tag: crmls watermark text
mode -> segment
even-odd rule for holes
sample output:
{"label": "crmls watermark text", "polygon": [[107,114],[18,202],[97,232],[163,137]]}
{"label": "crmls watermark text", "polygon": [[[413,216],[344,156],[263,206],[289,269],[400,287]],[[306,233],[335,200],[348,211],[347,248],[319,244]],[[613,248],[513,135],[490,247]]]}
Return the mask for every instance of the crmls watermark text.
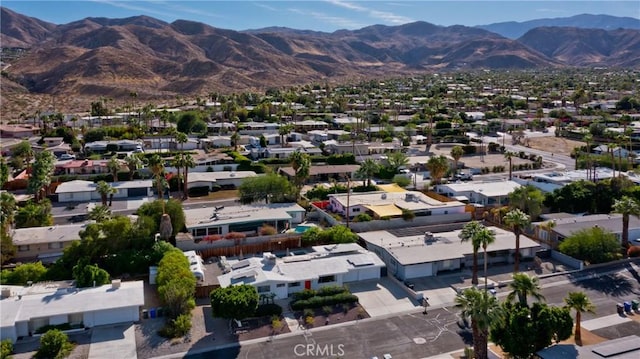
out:
{"label": "crmls watermark text", "polygon": [[344,344],[340,344],[336,345],[332,344],[324,344],[324,345],[308,343],[309,344],[298,344],[294,346],[294,354],[298,357],[343,357],[345,354],[344,348]]}

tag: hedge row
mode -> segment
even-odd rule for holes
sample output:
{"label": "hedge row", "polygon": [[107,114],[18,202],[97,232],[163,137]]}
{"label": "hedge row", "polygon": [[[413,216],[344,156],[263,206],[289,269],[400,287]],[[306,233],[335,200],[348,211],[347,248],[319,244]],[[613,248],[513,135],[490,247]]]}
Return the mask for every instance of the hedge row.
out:
{"label": "hedge row", "polygon": [[276,304],[271,303],[267,304],[262,304],[257,307],[254,317],[263,317],[267,316],[269,317],[276,316],[280,317],[281,316],[283,311],[282,307]]}
{"label": "hedge row", "polygon": [[358,297],[352,294],[344,292],[330,296],[315,296],[308,299],[300,300],[296,301],[291,304],[291,308],[294,310],[301,310],[309,308],[319,308],[324,306],[328,306],[340,304],[349,304],[358,302]]}
{"label": "hedge row", "polygon": [[342,293],[348,293],[347,287],[339,286],[325,286],[318,290],[308,289],[293,294],[293,301],[302,300],[308,299],[317,296],[330,296]]}

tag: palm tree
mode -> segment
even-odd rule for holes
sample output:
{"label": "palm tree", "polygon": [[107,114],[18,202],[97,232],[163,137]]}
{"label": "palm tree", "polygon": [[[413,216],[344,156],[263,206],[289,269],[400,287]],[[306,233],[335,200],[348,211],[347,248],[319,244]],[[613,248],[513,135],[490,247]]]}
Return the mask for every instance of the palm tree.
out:
{"label": "palm tree", "polygon": [[476,238],[474,239],[482,246],[484,253],[484,264],[485,286],[485,290],[487,290],[488,281],[487,274],[488,259],[487,250],[487,246],[495,242],[495,236],[494,232],[485,227],[484,226],[481,230],[475,233]]}
{"label": "palm tree", "polygon": [[288,124],[284,125],[281,124],[278,130],[278,132],[280,136],[280,143],[282,147],[285,147],[285,136],[287,136],[292,130],[292,126]]}
{"label": "palm tree", "polygon": [[356,176],[366,180],[365,186],[371,187],[371,180],[379,170],[379,165],[374,159],[368,158],[361,163],[360,168],[356,172]]}
{"label": "palm tree", "polygon": [[177,143],[181,145],[181,151],[184,151],[184,143],[187,143],[188,141],[188,137],[185,133],[181,132],[176,132],[175,137],[176,144]]}
{"label": "palm tree", "polygon": [[[99,181],[96,186],[96,191],[100,194],[102,203],[102,206],[107,206],[107,199],[109,196],[113,197],[113,194],[117,193],[117,190],[111,186],[111,185],[104,181]],[[111,205],[111,203],[108,204]]]}
{"label": "palm tree", "polygon": [[460,146],[454,146],[451,150],[450,154],[451,156],[454,160],[454,172],[458,172],[458,163],[460,159],[464,154],[464,149]]}
{"label": "palm tree", "polygon": [[142,161],[138,155],[134,154],[131,155],[126,157],[125,160],[127,166],[129,170],[129,180],[133,180],[135,173],[142,165]]}
{"label": "palm tree", "polygon": [[591,144],[593,140],[593,135],[590,134],[586,134],[583,138],[586,144],[586,154],[587,158],[586,162],[587,178],[588,180],[592,179],[590,174],[592,169],[591,168]]}
{"label": "palm tree", "polygon": [[528,296],[532,296],[538,301],[542,301],[546,298],[540,292],[541,288],[540,287],[538,277],[531,277],[525,273],[515,273],[513,276],[513,281],[509,284],[509,288],[513,290],[508,295],[506,301],[513,302],[517,296],[520,305],[524,306],[528,306],[527,299]]}
{"label": "palm tree", "polygon": [[231,135],[230,139],[235,152],[236,151],[237,151],[239,144],[241,138],[237,130]]}
{"label": "palm tree", "polygon": [[622,198],[614,201],[613,208],[613,212],[622,214],[622,246],[626,249],[629,245],[629,217],[632,215],[636,217],[640,217],[640,205],[637,200],[627,196],[622,196]]}
{"label": "palm tree", "polygon": [[504,153],[504,156],[507,161],[508,159],[509,165],[509,180],[513,179],[512,178],[512,169],[513,171],[512,161],[513,157],[517,157],[515,153],[511,151],[508,151]]}
{"label": "palm tree", "polygon": [[478,266],[477,256],[481,243],[477,240],[478,238],[477,233],[481,231],[484,227],[480,222],[476,221],[472,221],[464,225],[459,235],[461,242],[471,242],[473,249],[473,255],[472,284],[477,285],[478,283]]}
{"label": "palm tree", "polygon": [[162,200],[163,213],[165,213],[163,197],[164,191],[164,184],[166,181],[163,175],[164,173],[164,160],[157,154],[155,154],[148,159],[148,165],[150,170],[154,177],[159,200]]}
{"label": "palm tree", "polygon": [[189,168],[193,168],[197,165],[196,164],[191,154],[187,153],[183,153],[182,156],[183,159],[182,164],[184,169],[183,173],[184,173],[183,195],[183,199],[187,199],[188,197],[188,176]]}
{"label": "palm tree", "polygon": [[522,186],[509,193],[509,203],[512,208],[517,208],[531,216],[532,219],[536,219],[540,214],[542,210],[542,205],[544,200],[544,196],[540,190],[530,184],[525,186]]}
{"label": "palm tree", "polygon": [[567,297],[564,299],[567,308],[576,310],[575,322],[576,320],[575,328],[575,332],[574,337],[576,344],[581,345],[581,314],[584,312],[595,313],[595,306],[591,302],[584,292],[569,292]]}
{"label": "palm tree", "polygon": [[117,174],[120,169],[120,163],[116,156],[112,156],[107,163],[107,167],[112,176],[112,181],[114,182],[118,181]]}
{"label": "palm tree", "polygon": [[444,156],[440,155],[441,156],[433,156],[427,161],[426,166],[430,173],[430,175],[434,185],[436,185],[440,183],[442,177],[446,174],[449,169],[449,163],[448,159]]}
{"label": "palm tree", "polygon": [[520,210],[516,208],[508,212],[504,217],[504,223],[511,228],[515,235],[516,242],[515,251],[515,256],[514,273],[517,273],[519,270],[520,254],[520,236],[523,232],[524,228],[528,226],[530,222],[530,217],[526,214]]}
{"label": "palm tree", "polygon": [[490,325],[501,318],[501,311],[497,299],[486,291],[482,291],[475,288],[469,288],[458,294],[455,298],[455,303],[462,309],[461,316],[464,318],[470,318],[473,338],[474,359],[488,359],[488,339]]}
{"label": "palm tree", "polygon": [[177,153],[174,157],[171,163],[173,167],[175,167],[177,172],[176,177],[177,175],[178,182],[178,186],[179,190],[182,190],[180,180],[181,180],[180,173],[181,168],[184,167],[184,153]]}
{"label": "palm tree", "polygon": [[99,223],[102,222],[109,220],[111,217],[111,210],[105,205],[97,205],[99,206],[94,206],[89,212],[88,217],[89,219],[94,220]]}
{"label": "palm tree", "polygon": [[310,176],[311,161],[309,155],[305,153],[298,151],[294,151],[289,158],[290,162],[295,173],[294,178],[294,182],[296,186],[297,190],[297,196],[299,197],[301,189],[305,180]]}
{"label": "palm tree", "polygon": [[3,191],[0,195],[0,222],[1,226],[0,230],[4,231],[4,233],[8,233],[14,222],[14,218],[17,207],[16,201],[14,195],[8,192]]}

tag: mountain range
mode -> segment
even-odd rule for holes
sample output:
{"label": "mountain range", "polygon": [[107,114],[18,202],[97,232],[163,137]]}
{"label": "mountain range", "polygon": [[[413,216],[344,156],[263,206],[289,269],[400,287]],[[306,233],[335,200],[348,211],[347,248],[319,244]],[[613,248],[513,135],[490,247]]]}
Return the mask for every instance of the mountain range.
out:
{"label": "mountain range", "polygon": [[587,29],[576,27],[534,27],[515,40],[479,27],[453,26],[443,27],[424,22],[417,22],[396,26],[375,25],[356,30],[340,30],[330,33],[279,28],[238,31],[215,28],[202,23],[180,20],[169,23],[145,16],[120,19],[90,18],[61,25],[56,25],[22,15],[3,7],[1,11],[1,42],[3,47],[27,48],[26,53],[4,70],[3,89],[12,88],[6,84],[12,82],[32,93],[120,97],[135,91],[144,97],[172,97],[178,94],[196,94],[253,90],[322,81],[350,80],[378,76],[391,76],[463,69],[521,69],[574,66],[640,67],[640,29],[619,29],[609,17],[602,17],[598,24],[610,23],[613,29]]}

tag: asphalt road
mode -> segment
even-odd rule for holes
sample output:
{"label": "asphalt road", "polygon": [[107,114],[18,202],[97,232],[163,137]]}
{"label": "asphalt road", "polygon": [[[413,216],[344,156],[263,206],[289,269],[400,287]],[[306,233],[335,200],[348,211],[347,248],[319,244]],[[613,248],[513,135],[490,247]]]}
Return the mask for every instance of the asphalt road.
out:
{"label": "asphalt road", "polygon": [[[471,345],[471,333],[462,323],[455,308],[450,306],[445,308],[431,309],[427,315],[418,310],[414,313],[361,321],[352,325],[326,327],[329,330],[315,331],[289,337],[275,337],[272,341],[249,344],[201,353],[186,354],[188,358],[194,359],[207,358],[254,358],[258,359],[307,357],[320,358],[369,358],[389,353],[396,359],[411,359],[428,357],[460,350],[466,345]],[[640,295],[640,265],[623,264],[598,268],[593,270],[541,279],[542,291],[549,305],[564,306],[564,299],[570,291],[584,291],[596,307],[595,314],[583,313],[583,321],[616,313],[616,304],[628,300],[637,299]],[[613,339],[621,331],[613,328],[599,330],[603,333],[610,332]],[[506,287],[498,290],[497,296],[502,300],[509,291]]]}

